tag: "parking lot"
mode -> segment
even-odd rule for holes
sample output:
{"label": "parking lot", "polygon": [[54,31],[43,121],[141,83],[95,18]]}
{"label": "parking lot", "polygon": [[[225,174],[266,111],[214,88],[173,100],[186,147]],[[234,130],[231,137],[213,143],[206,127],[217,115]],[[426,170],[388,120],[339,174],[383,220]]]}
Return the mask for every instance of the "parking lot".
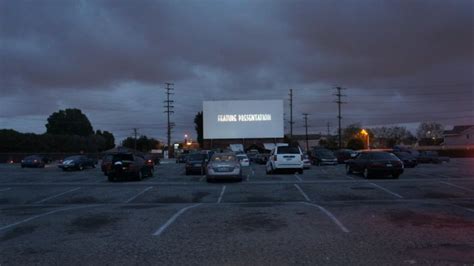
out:
{"label": "parking lot", "polygon": [[474,261],[474,159],[453,159],[448,164],[423,164],[413,169],[406,169],[400,179],[365,179],[357,175],[347,175],[344,165],[330,166],[315,166],[301,174],[284,174],[266,175],[263,165],[253,164],[244,170],[244,182],[219,182],[207,183],[203,175],[185,176],[183,164],[167,161],[156,167],[154,177],[139,182],[129,181],[110,183],[98,168],[74,172],[62,172],[53,164],[43,169],[22,169],[17,165],[0,165],[0,242],[1,248],[0,265],[36,264],[107,265],[125,264],[232,265],[264,264],[269,265],[300,264],[380,265],[445,264],[473,265]]}

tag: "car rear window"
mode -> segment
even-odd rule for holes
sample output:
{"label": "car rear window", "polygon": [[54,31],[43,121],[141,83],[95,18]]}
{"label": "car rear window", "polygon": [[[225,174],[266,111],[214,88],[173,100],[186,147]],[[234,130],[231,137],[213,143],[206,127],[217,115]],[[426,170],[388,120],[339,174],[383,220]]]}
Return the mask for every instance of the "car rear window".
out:
{"label": "car rear window", "polygon": [[212,159],[212,161],[234,161],[236,160],[236,156],[232,155],[214,155]]}
{"label": "car rear window", "polygon": [[113,161],[134,161],[133,155],[131,154],[117,154],[113,156]]}
{"label": "car rear window", "polygon": [[71,156],[64,159],[65,160],[77,160],[81,158],[83,156]]}
{"label": "car rear window", "polygon": [[25,159],[30,160],[35,160],[36,159],[37,160],[42,158],[38,156],[36,156],[32,155],[34,156],[29,156],[25,157]]}
{"label": "car rear window", "polygon": [[193,154],[188,156],[188,160],[204,160],[206,156],[205,154]]}
{"label": "car rear window", "polygon": [[290,147],[284,146],[286,147],[278,147],[277,150],[277,154],[300,154],[300,152],[299,148],[295,147]]}

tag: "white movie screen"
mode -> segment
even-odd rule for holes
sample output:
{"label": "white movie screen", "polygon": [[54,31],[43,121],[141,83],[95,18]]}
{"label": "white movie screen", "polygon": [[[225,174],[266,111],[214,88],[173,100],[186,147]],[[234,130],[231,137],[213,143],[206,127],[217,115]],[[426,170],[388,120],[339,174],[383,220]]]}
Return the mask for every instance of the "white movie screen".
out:
{"label": "white movie screen", "polygon": [[250,100],[240,101],[203,101],[203,113],[204,139],[232,139],[255,138],[282,138],[284,134],[283,113],[283,100]]}

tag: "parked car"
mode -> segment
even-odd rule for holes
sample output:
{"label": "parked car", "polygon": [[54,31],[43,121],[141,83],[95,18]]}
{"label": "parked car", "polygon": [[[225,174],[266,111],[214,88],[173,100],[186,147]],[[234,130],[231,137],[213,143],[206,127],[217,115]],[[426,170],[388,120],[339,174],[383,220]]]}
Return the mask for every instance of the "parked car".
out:
{"label": "parked car", "polygon": [[235,179],[241,181],[242,179],[242,170],[239,162],[235,154],[231,153],[214,153],[207,165],[207,181],[209,182],[216,179]]}
{"label": "parked car", "polygon": [[63,169],[63,171],[72,170],[78,170],[82,171],[86,168],[94,168],[96,167],[95,162],[96,161],[84,155],[77,155],[75,156],[71,156],[64,159],[61,164],[58,165],[59,168]]}
{"label": "parked car", "polygon": [[111,168],[113,155],[111,154],[107,154],[102,158],[101,165],[101,170],[103,173],[103,174],[107,176],[108,169],[110,169]]}
{"label": "parked car", "polygon": [[201,175],[205,173],[205,168],[207,160],[207,154],[197,153],[193,154],[187,155],[187,159],[185,167],[185,171],[186,175],[197,174],[201,174]]}
{"label": "parked car", "polygon": [[21,167],[23,168],[27,167],[32,168],[44,168],[47,161],[45,157],[44,156],[34,155],[33,155],[25,157],[22,161],[21,159]]}
{"label": "parked car", "polygon": [[250,165],[250,161],[248,156],[245,154],[238,154],[236,155],[238,160],[239,160],[241,166],[244,167],[248,167]]}
{"label": "parked car", "polygon": [[255,160],[256,163],[261,164],[266,164],[270,155],[267,153],[262,153],[258,154]]}
{"label": "parked car", "polygon": [[393,152],[393,154],[399,158],[403,163],[405,168],[411,168],[416,167],[418,163],[416,158],[414,156],[407,152]]}
{"label": "parked car", "polygon": [[255,162],[257,159],[259,154],[258,150],[251,150],[247,152],[247,155],[249,159],[251,162]]}
{"label": "parked car", "polygon": [[311,161],[309,155],[304,155],[303,158],[303,168],[306,169],[310,169],[311,165]]}
{"label": "parked car", "polygon": [[418,161],[418,163],[433,163],[438,164],[444,162],[448,162],[450,161],[449,157],[445,157],[439,156],[438,152],[434,151],[423,151],[422,153],[421,151],[417,159]]}
{"label": "parked car", "polygon": [[272,174],[279,170],[288,170],[300,173],[301,175],[303,172],[303,154],[300,148],[298,147],[282,146],[278,146],[273,149],[269,159],[266,165],[266,174]]}
{"label": "parked car", "polygon": [[393,147],[393,152],[406,152],[408,153],[417,159],[420,154],[420,152],[416,150],[406,146],[397,145]]}
{"label": "parked car", "polygon": [[176,163],[186,163],[187,158],[188,154],[181,154],[179,155],[178,155],[176,159]]}
{"label": "parked car", "polygon": [[344,164],[347,160],[352,159],[356,157],[358,153],[356,151],[349,149],[340,149],[334,153],[335,157],[336,157],[339,164]]}
{"label": "parked car", "polygon": [[402,161],[393,154],[388,152],[378,152],[364,151],[359,154],[355,159],[351,159],[347,161],[346,168],[348,174],[357,173],[362,173],[365,178],[369,178],[383,176],[390,176],[393,178],[397,178],[404,172],[404,167]]}
{"label": "parked car", "polygon": [[312,162],[312,164],[317,165],[335,165],[338,163],[338,159],[335,157],[333,152],[327,149],[317,148],[319,149],[313,149],[310,154],[310,158]]}
{"label": "parked car", "polygon": [[153,176],[153,169],[148,163],[147,165],[144,158],[140,156],[130,153],[117,153],[113,155],[111,168],[107,172],[109,181],[114,181],[120,178],[132,177],[137,180],[141,180],[145,177],[149,177]]}

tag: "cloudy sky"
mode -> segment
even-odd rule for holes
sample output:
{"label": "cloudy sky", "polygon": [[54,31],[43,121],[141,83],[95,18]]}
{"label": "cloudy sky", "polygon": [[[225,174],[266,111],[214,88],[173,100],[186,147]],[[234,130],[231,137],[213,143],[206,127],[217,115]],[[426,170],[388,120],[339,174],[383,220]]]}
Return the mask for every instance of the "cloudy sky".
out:
{"label": "cloudy sky", "polygon": [[446,125],[474,123],[474,0],[447,1],[443,0],[401,1],[364,0],[344,1],[261,0],[251,1],[146,1],[98,1],[64,0],[36,1],[0,0],[0,128],[11,128],[24,132],[45,132],[45,120],[51,112],[70,107],[80,108],[87,114],[95,129],[111,130],[119,140],[131,135],[133,127],[139,128],[139,133],[161,139],[165,138],[166,124],[163,106],[165,82],[173,82],[175,89],[174,139],[181,139],[185,132],[194,135],[193,119],[196,112],[202,110],[202,100],[237,99],[287,99],[290,87],[294,90],[296,132],[303,132],[301,112],[310,113],[311,132],[326,132],[326,123],[330,121],[333,131],[337,123],[334,86],[346,87],[343,110],[344,124],[359,122],[366,126],[404,124],[414,128],[419,121],[439,121]]}

